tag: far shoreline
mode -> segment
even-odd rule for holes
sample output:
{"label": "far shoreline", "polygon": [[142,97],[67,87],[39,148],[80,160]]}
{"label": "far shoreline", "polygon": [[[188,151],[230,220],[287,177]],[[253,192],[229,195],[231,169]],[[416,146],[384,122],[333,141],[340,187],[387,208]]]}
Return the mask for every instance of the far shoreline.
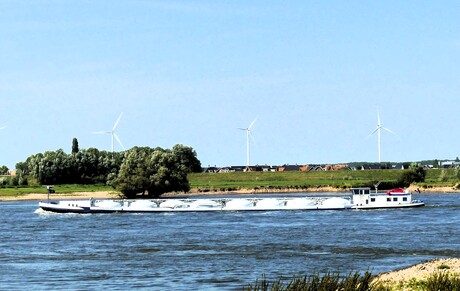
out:
{"label": "far shoreline", "polygon": [[[346,194],[350,190],[331,187],[317,187],[319,188],[299,189],[291,188],[269,189],[244,189],[228,191],[223,191],[216,189],[204,189],[194,188],[185,193],[165,193],[159,198],[176,198],[196,196],[219,195],[227,195],[231,196],[235,195],[252,195],[271,194],[284,193],[288,194],[299,193],[341,193]],[[49,197],[53,200],[78,200],[94,198],[99,199],[119,199],[118,193],[114,191],[92,191],[90,192],[56,193],[51,194]],[[42,201],[48,199],[48,194],[44,193],[30,193],[14,196],[0,196],[0,202],[17,201]],[[460,190],[449,187],[434,187],[430,188],[419,188],[421,194],[455,194],[460,193]],[[412,193],[417,194],[418,186],[411,186],[408,188]]]}

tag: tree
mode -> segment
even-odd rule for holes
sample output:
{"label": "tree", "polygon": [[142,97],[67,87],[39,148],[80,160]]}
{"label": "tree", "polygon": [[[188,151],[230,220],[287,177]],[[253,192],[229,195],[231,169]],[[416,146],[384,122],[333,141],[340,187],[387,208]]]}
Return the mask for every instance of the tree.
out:
{"label": "tree", "polygon": [[414,171],[416,175],[416,180],[413,182],[424,182],[425,180],[426,175],[426,171],[424,167],[419,163],[412,163],[409,168],[410,170]]}
{"label": "tree", "polygon": [[61,149],[54,152],[52,151],[47,151],[42,155],[35,161],[39,164],[35,166],[35,176],[40,184],[59,184],[72,183],[72,164],[70,159],[68,155]]}
{"label": "tree", "polygon": [[[126,152],[118,174],[110,183],[117,190],[121,192],[124,198],[134,198],[141,193],[150,197],[158,197],[164,193],[175,191],[188,191],[190,188],[187,175],[190,171],[191,166],[189,159],[184,159],[184,149],[181,145],[174,150],[166,150],[159,148],[154,149],[143,147],[134,147]],[[195,152],[191,149],[185,149],[186,152]]]}
{"label": "tree", "polygon": [[154,152],[147,163],[152,173],[149,178],[149,186],[147,190],[150,196],[155,197],[159,197],[161,194],[169,192],[186,192],[190,190],[189,181],[188,183],[187,175],[189,172],[189,164],[184,164],[180,157],[173,152],[167,151],[163,152]]}
{"label": "tree", "polygon": [[8,170],[9,170],[7,166],[0,166],[0,175],[6,175],[8,174]]}
{"label": "tree", "polygon": [[72,143],[72,154],[75,154],[79,152],[79,147],[77,138],[73,138]]}
{"label": "tree", "polygon": [[29,182],[43,184],[92,184],[101,183],[110,185],[128,196],[134,196],[139,193],[146,193],[150,196],[157,196],[170,191],[189,191],[187,176],[188,172],[201,170],[201,163],[196,157],[196,153],[191,147],[177,145],[171,150],[158,147],[154,149],[147,147],[136,147],[129,151],[117,153],[113,153],[93,148],[78,150],[78,141],[74,137],[73,142],[72,154],[66,154],[62,149],[40,153],[28,157],[26,161],[16,164],[18,179],[18,184],[23,185]]}
{"label": "tree", "polygon": [[139,193],[145,193],[149,186],[149,177],[148,168],[146,162],[151,152],[151,148],[135,147],[126,152],[118,174],[110,183],[113,187],[122,193],[125,198],[134,198]]}
{"label": "tree", "polygon": [[404,187],[407,187],[414,182],[424,182],[425,180],[426,175],[426,171],[422,165],[417,163],[412,163],[409,167],[409,169],[404,171],[402,175],[398,181],[398,184]]}
{"label": "tree", "polygon": [[186,146],[179,144],[178,144],[174,146],[172,150],[173,154],[177,157],[179,163],[186,166],[189,173],[196,172],[201,172],[202,170],[201,166],[201,162],[198,160],[196,151],[194,151],[192,147]]}

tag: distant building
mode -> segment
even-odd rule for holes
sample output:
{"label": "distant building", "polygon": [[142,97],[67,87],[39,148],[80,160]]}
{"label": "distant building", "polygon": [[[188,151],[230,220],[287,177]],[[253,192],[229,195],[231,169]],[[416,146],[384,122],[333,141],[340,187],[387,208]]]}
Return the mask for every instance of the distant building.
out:
{"label": "distant building", "polygon": [[440,168],[453,168],[460,167],[460,162],[454,161],[445,161],[440,163]]}
{"label": "distant building", "polygon": [[409,168],[409,165],[402,163],[397,163],[399,164],[394,164],[392,165],[392,169],[399,169],[404,170]]}
{"label": "distant building", "polygon": [[300,166],[296,165],[284,165],[280,167],[279,166],[277,171],[283,172],[288,171],[300,171]]}
{"label": "distant building", "polygon": [[203,168],[203,172],[206,173],[217,173],[219,170],[219,168],[215,167],[208,167],[210,166]]}
{"label": "distant building", "polygon": [[260,166],[263,172],[274,172],[276,171],[278,167],[276,166],[262,165],[264,166]]}
{"label": "distant building", "polygon": [[306,166],[301,166],[299,169],[300,171],[305,172],[312,170],[311,169],[309,165],[304,165]]}
{"label": "distant building", "polygon": [[340,165],[335,165],[331,168],[335,171],[342,170],[346,170],[351,168],[347,167],[349,166],[344,164],[338,164]]}

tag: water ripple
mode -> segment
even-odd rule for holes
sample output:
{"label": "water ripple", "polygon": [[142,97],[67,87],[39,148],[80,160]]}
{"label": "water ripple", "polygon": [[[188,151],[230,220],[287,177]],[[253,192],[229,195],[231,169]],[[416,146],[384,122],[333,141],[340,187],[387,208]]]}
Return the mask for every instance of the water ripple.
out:
{"label": "water ripple", "polygon": [[368,211],[330,211],[308,212],[300,211],[206,213],[110,214],[75,215],[34,213],[37,208],[36,202],[10,202],[2,205],[0,216],[0,231],[2,235],[0,242],[0,284],[3,289],[33,289],[40,290],[59,289],[78,290],[101,289],[121,290],[130,289],[162,290],[167,289],[183,290],[194,289],[228,290],[241,289],[245,284],[252,283],[263,274],[270,278],[327,271],[364,271],[383,272],[439,257],[460,257],[460,246],[458,238],[460,231],[460,194],[441,195],[420,195],[419,199],[423,199],[428,206],[414,209]]}

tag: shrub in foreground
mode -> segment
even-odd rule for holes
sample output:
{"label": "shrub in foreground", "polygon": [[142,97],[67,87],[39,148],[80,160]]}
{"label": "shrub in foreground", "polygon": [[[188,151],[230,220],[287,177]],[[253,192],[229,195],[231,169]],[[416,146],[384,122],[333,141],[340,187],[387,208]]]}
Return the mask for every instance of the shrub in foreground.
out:
{"label": "shrub in foreground", "polygon": [[426,284],[426,290],[442,290],[449,291],[460,290],[460,276],[455,276],[448,273],[442,272],[438,273],[436,273],[432,275],[427,279]]}
{"label": "shrub in foreground", "polygon": [[336,273],[327,273],[323,275],[315,274],[308,276],[293,278],[287,283],[280,279],[278,281],[271,283],[263,276],[261,280],[256,282],[254,285],[249,284],[244,290],[251,291],[302,291],[325,290],[341,290],[345,291],[352,290],[354,291],[359,290],[365,291],[366,290],[389,290],[382,286],[373,286],[372,281],[373,277],[371,273],[367,272],[362,276],[357,272],[345,276],[341,276]]}
{"label": "shrub in foreground", "polygon": [[460,290],[460,278],[459,274],[453,274],[445,272],[437,272],[432,274],[425,280],[420,280],[412,279],[407,282],[394,283],[397,285],[389,285],[379,282],[373,282],[375,277],[368,271],[362,276],[357,272],[345,276],[341,276],[336,273],[327,273],[323,275],[316,274],[302,277],[295,277],[288,282],[284,282],[281,278],[274,282],[269,282],[263,275],[261,280],[256,280],[254,285],[250,284],[242,289],[248,291],[320,291],[324,290],[359,291],[379,291],[402,290],[439,291],[439,290],[448,291],[456,291]]}

